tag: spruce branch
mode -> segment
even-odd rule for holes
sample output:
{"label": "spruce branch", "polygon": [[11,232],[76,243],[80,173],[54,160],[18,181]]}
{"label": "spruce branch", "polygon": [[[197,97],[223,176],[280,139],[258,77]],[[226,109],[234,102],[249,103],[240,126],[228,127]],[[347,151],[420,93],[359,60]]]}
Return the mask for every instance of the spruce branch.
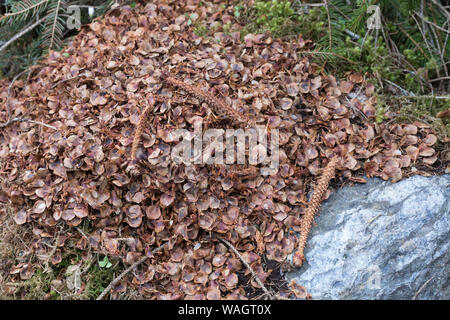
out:
{"label": "spruce branch", "polygon": [[42,34],[43,43],[45,47],[49,50],[56,48],[60,48],[63,44],[63,33],[65,26],[61,20],[60,14],[61,16],[62,6],[66,3],[61,0],[59,0],[50,3],[47,13],[45,17],[44,28]]}
{"label": "spruce branch", "polygon": [[11,12],[4,15],[0,18],[0,22],[7,21],[10,19],[27,20],[31,16],[35,16],[48,4],[49,0],[38,0],[40,1],[32,0],[24,0],[22,1],[16,1],[11,4]]}
{"label": "spruce branch", "polygon": [[[145,255],[144,256],[134,263],[129,267],[125,270],[109,284],[97,298],[96,300],[102,300],[111,290],[114,286],[118,283],[130,272],[149,258],[149,256]],[[153,255],[163,250],[164,248],[168,243],[167,241],[152,251]]]}
{"label": "spruce branch", "polygon": [[326,0],[324,2],[326,10],[328,23],[329,46],[329,50],[333,49],[332,48],[332,34],[331,23],[331,19],[329,10],[328,1]]}
{"label": "spruce branch", "polygon": [[25,28],[17,34],[10,39],[0,47],[0,53],[15,41],[27,33],[34,29],[40,24],[44,21],[45,18],[40,18],[42,19],[37,19],[37,21],[30,25]]}

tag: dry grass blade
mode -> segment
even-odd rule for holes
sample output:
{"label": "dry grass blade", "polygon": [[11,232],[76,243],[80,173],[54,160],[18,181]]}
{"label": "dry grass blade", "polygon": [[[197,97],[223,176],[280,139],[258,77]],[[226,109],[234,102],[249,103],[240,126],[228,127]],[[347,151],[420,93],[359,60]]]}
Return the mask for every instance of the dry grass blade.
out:
{"label": "dry grass blade", "polygon": [[13,79],[9,85],[8,90],[8,94],[5,105],[6,105],[7,113],[7,118],[6,122],[2,123],[0,123],[0,128],[4,128],[11,124],[11,123],[18,122],[28,122],[43,126],[58,131],[56,127],[49,125],[43,122],[30,119],[22,118],[12,118],[11,106],[10,105],[10,100],[9,100],[12,94],[12,89],[16,80],[27,70],[24,70],[16,75]]}
{"label": "dry grass blade", "polygon": [[270,299],[274,300],[275,298],[273,294],[266,288],[253,269],[242,256],[236,248],[228,241],[224,239],[219,238],[220,242],[221,241],[229,247],[238,257],[241,261],[251,273],[253,277],[258,284],[264,292]]}
{"label": "dry grass blade", "polygon": [[[113,280],[98,297],[96,300],[102,300],[111,290],[122,278],[139,265],[146,261],[149,257],[147,256],[143,256],[143,257],[134,263],[120,274],[120,275]],[[165,247],[167,243],[163,244],[152,251],[152,254],[158,253],[160,251]]]}

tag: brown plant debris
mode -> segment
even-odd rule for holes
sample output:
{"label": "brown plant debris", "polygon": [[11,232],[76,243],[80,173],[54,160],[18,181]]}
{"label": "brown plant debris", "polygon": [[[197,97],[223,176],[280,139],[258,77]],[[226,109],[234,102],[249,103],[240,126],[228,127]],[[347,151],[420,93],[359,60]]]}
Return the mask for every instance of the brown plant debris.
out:
{"label": "brown plant debris", "polygon": [[[351,74],[340,80],[326,73],[299,52],[314,49],[313,44],[301,36],[287,40],[273,39],[267,34],[249,34],[242,38],[233,28],[239,26],[231,4],[222,8],[223,1],[168,0],[137,2],[135,7],[125,6],[113,10],[82,29],[61,52],[51,51],[29,75],[28,81],[0,79],[0,123],[7,123],[9,119],[30,119],[12,122],[0,128],[0,222],[7,218],[26,230],[31,243],[29,255],[38,259],[44,257],[58,265],[70,248],[83,254],[79,263],[89,264],[90,252],[106,255],[131,266],[145,256],[149,256],[108,291],[110,299],[118,299],[127,289],[149,299],[245,299],[258,297],[263,289],[256,279],[278,296],[274,289],[288,258],[307,240],[307,228],[300,217],[307,203],[307,193],[325,165],[334,157],[338,158],[337,184],[363,182],[363,175],[396,181],[413,174],[428,174],[445,165],[437,136],[426,123],[392,123],[395,114],[385,113],[386,123],[377,124],[375,120],[377,102],[373,85],[365,81],[365,75]],[[243,164],[221,165],[174,162],[170,155],[180,142],[174,133],[181,129],[194,132],[197,124],[202,122],[202,129],[247,129],[256,122],[279,134],[279,167],[270,175],[261,174],[261,166],[248,164],[249,148],[245,148],[246,160]],[[4,275],[13,284],[30,278],[39,267],[38,261],[15,259]],[[211,241],[210,234],[217,234],[231,244],[248,264],[256,277],[230,247],[219,241]],[[280,294],[284,298],[305,296],[304,289],[291,287],[291,291]],[[196,24],[202,24],[210,31],[206,37],[196,36]],[[165,243],[170,243],[155,256],[151,251]],[[64,279],[66,269],[62,267],[57,279]],[[321,199],[317,188],[314,203],[319,204]],[[222,28],[231,24],[231,31]]]}
{"label": "brown plant debris", "polygon": [[153,110],[155,101],[154,101],[153,97],[150,97],[150,102],[146,102],[146,106],[139,117],[139,120],[135,130],[132,144],[131,153],[131,165],[127,168],[132,176],[137,176],[140,172],[137,166],[138,159],[137,158],[137,152],[143,131],[147,123],[150,114]]}
{"label": "brown plant debris", "polygon": [[[131,266],[126,269],[107,286],[98,297],[96,300],[103,300],[113,287],[119,283],[127,274],[133,270],[138,266],[144,262],[150,257],[147,256],[142,256],[138,261],[134,262]],[[164,249],[164,246],[168,243],[165,243],[152,251],[152,255],[157,253]]]}
{"label": "brown plant debris", "polygon": [[166,82],[182,89],[199,99],[208,103],[213,109],[215,114],[221,118],[226,119],[240,123],[246,125],[250,125],[255,124],[255,121],[244,114],[237,111],[220,99],[216,97],[212,94],[203,90],[196,86],[190,85],[182,81],[169,76],[162,77],[165,82]]}
{"label": "brown plant debris", "polygon": [[7,126],[12,122],[13,122],[11,109],[10,102],[10,98],[12,94],[12,89],[16,80],[25,72],[23,71],[19,73],[13,78],[8,87],[6,101],[5,103],[7,112],[7,118],[5,122],[4,123],[0,123],[0,128],[3,128]]}
{"label": "brown plant debris", "polygon": [[329,185],[330,180],[334,178],[337,164],[337,158],[333,157],[329,162],[322,173],[320,178],[314,188],[313,194],[309,202],[306,210],[302,217],[300,228],[300,236],[298,242],[297,250],[293,257],[293,262],[296,267],[301,267],[305,259],[304,254],[304,250],[306,246],[307,241],[315,216],[319,209]]}
{"label": "brown plant debris", "polygon": [[265,295],[272,300],[276,299],[275,298],[273,294],[267,289],[263,283],[258,277],[258,276],[251,266],[248,263],[242,256],[236,248],[228,241],[224,239],[219,239],[219,240],[226,244],[239,258],[241,261],[246,267],[250,272],[255,280],[264,292]]}

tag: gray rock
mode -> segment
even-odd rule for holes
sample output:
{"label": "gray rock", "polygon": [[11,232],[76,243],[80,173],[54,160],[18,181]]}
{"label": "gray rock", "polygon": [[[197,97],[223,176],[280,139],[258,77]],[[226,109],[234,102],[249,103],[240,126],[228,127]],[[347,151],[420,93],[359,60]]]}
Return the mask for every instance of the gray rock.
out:
{"label": "gray rock", "polygon": [[297,283],[305,287],[314,299],[413,299],[450,299],[449,275],[450,265],[450,232],[449,202],[450,196],[450,175],[430,177],[414,176],[394,184],[378,179],[369,179],[368,183],[349,187],[345,187],[334,193],[323,204],[311,233],[305,253],[307,261],[302,268],[286,275],[288,280],[295,279]]}

